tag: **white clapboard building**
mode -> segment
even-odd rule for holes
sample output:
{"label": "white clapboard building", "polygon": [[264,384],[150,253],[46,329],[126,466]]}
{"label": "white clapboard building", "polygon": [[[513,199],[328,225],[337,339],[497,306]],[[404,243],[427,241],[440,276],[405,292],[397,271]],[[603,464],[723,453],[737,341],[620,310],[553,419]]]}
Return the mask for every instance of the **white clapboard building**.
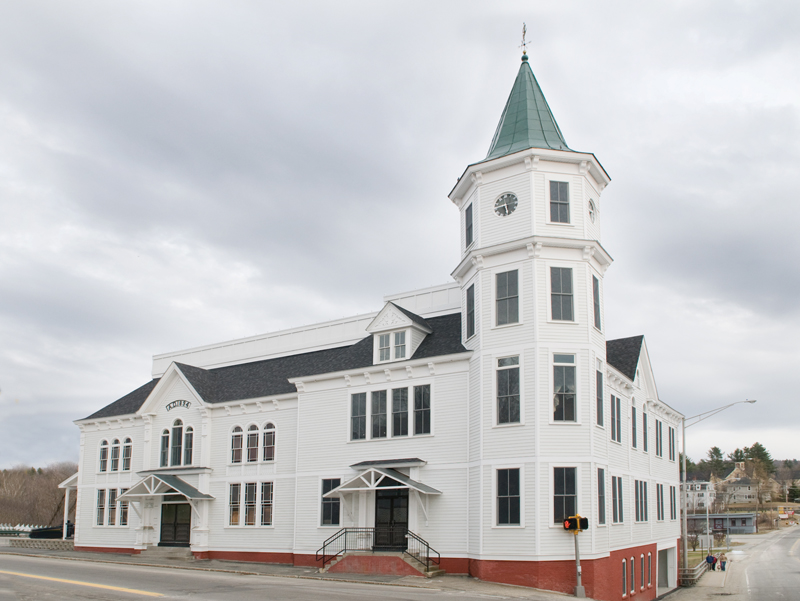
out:
{"label": "white clapboard building", "polygon": [[611,180],[594,154],[568,148],[525,56],[486,158],[468,166],[448,196],[459,210],[461,257],[449,284],[387,297],[376,313],[155,356],[151,381],[75,424],[81,429],[80,472],[64,485],[78,492],[76,549],[147,554],[160,547],[184,547],[196,557],[313,565],[332,570],[418,573],[437,568],[490,580],[571,592],[575,582],[573,534],[564,530],[563,519],[577,513],[588,518],[589,528],[579,535],[585,588],[595,599],[654,598],[658,587],[676,583],[679,530],[676,428],[682,416],[659,400],[644,337],[605,340],[603,278],[613,259],[601,244],[602,191]]}

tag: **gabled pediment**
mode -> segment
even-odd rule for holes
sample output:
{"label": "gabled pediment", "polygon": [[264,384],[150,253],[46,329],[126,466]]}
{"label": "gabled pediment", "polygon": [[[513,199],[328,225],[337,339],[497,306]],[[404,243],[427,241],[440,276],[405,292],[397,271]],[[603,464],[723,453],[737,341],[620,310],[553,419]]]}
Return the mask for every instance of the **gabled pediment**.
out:
{"label": "gabled pediment", "polygon": [[[196,409],[207,405],[193,384],[176,363],[172,363],[158,382],[138,412],[140,415],[158,413],[162,411],[170,411],[177,408],[184,409]],[[184,389],[184,393],[178,396],[187,398],[172,399],[170,394],[177,385]]]}
{"label": "gabled pediment", "polygon": [[413,327],[427,334],[432,332],[431,328],[423,318],[400,307],[391,302],[387,302],[384,307],[373,320],[366,329],[369,333],[374,333],[390,331]]}

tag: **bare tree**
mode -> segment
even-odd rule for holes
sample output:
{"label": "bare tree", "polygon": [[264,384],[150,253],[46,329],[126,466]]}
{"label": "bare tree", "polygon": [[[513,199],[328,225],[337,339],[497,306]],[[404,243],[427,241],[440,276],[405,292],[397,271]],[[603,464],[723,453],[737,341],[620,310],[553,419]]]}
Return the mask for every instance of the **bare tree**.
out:
{"label": "bare tree", "polygon": [[[0,523],[44,525],[60,525],[63,520],[64,491],[58,488],[58,484],[76,472],[78,464],[67,462],[48,465],[45,469],[21,466],[0,471]],[[74,521],[74,506],[71,502],[69,517]]]}

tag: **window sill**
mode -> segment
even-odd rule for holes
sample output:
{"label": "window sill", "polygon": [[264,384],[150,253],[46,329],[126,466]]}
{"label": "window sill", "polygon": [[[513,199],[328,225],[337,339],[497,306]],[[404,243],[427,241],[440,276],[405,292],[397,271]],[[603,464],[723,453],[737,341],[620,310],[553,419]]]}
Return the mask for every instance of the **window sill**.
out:
{"label": "window sill", "polygon": [[511,428],[523,426],[525,425],[525,421],[519,421],[521,422],[505,423],[501,423],[503,424],[497,423],[491,427],[494,429],[497,428],[503,429],[504,428]]}
{"label": "window sill", "polygon": [[394,440],[405,440],[421,438],[432,437],[436,434],[432,433],[427,433],[425,434],[419,434],[395,436],[390,437],[374,438],[370,438],[353,440],[351,439],[347,441],[348,444],[355,443],[362,444],[360,443],[375,442],[387,441]]}
{"label": "window sill", "polygon": [[524,325],[524,322],[521,320],[516,322],[504,324],[495,325],[490,328],[490,330],[496,330],[501,329],[512,328],[517,326]]}
{"label": "window sill", "polygon": [[577,225],[567,222],[553,222],[548,220],[547,222],[546,220],[546,225],[551,225],[564,227],[568,227],[575,228],[576,226]]}
{"label": "window sill", "polygon": [[223,527],[224,529],[237,530],[252,530],[269,529],[273,529],[276,527],[273,525],[228,525]]}
{"label": "window sill", "polygon": [[559,420],[555,420],[551,419],[549,423],[550,425],[573,426],[578,426],[582,425],[582,422],[578,421]]}
{"label": "window sill", "polygon": [[508,530],[523,529],[525,528],[524,524],[499,524],[492,526],[492,529],[499,529],[503,530],[507,529]]}
{"label": "window sill", "polygon": [[546,323],[553,324],[566,324],[581,325],[580,322],[573,320],[557,320],[559,319],[548,318]]}

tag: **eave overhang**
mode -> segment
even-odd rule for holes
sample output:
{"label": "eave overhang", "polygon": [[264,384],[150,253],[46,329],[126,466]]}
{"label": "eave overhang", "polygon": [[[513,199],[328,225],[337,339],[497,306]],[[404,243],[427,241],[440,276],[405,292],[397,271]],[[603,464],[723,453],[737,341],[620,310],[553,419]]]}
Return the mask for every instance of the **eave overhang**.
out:
{"label": "eave overhang", "polygon": [[593,153],[535,148],[531,148],[493,159],[480,161],[467,166],[448,196],[454,203],[458,204],[458,199],[463,198],[473,183],[473,175],[491,172],[526,160],[530,161],[532,166],[542,160],[580,165],[584,162],[587,171],[598,184],[602,191],[612,180],[600,162]]}
{"label": "eave overhang", "polygon": [[537,251],[545,246],[549,247],[566,248],[579,250],[595,258],[602,267],[607,268],[614,260],[598,241],[578,239],[541,236],[531,236],[525,238],[472,250],[465,255],[451,274],[457,281],[461,280],[473,266],[479,263],[478,257],[486,257],[520,249],[526,249],[531,257],[536,256]]}

